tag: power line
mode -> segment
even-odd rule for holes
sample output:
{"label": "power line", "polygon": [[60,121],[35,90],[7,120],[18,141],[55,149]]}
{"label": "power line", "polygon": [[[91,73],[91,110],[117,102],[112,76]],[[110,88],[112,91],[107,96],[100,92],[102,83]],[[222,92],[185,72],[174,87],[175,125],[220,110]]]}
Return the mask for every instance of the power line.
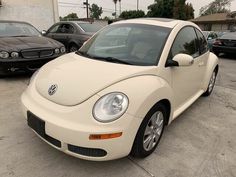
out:
{"label": "power line", "polygon": [[[84,4],[79,3],[65,2],[59,2],[61,1],[57,2],[60,4],[58,5],[63,4],[74,5],[78,5],[82,6]],[[134,8],[135,4],[130,3],[126,2],[124,3],[130,6],[133,6]],[[106,9],[114,11],[114,9],[106,8],[103,7],[101,8]],[[138,9],[140,6],[139,2],[138,2],[137,6]],[[141,7],[143,8],[145,7],[143,6]],[[138,0],[137,0],[137,1],[140,1]]]}

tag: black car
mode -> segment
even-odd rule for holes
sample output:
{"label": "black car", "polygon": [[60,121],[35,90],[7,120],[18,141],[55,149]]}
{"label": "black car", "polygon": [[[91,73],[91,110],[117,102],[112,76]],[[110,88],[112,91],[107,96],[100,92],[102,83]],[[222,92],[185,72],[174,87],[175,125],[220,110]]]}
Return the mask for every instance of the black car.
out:
{"label": "black car", "polygon": [[231,32],[227,33],[223,35],[214,42],[213,45],[212,49],[215,54],[218,55],[221,53],[228,54],[236,54],[236,32]]}
{"label": "black car", "polygon": [[64,44],[68,52],[73,52],[78,50],[83,44],[86,41],[95,33],[103,27],[99,25],[98,24],[86,22],[76,21],[68,21],[66,22],[60,22],[55,24],[51,27],[49,29],[46,33],[46,30],[44,35],[46,36],[56,40]]}
{"label": "black car", "polygon": [[24,22],[10,21],[0,21],[0,75],[3,75],[18,71],[31,71],[36,69],[40,67],[44,64],[53,59],[65,53],[65,47],[59,42],[49,38],[44,37],[40,34],[38,30],[28,23]]}

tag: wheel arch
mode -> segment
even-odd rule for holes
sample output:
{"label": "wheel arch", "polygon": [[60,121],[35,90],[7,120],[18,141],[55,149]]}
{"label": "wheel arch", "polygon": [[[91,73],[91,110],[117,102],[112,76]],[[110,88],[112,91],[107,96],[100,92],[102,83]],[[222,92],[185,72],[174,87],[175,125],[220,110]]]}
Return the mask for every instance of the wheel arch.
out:
{"label": "wheel arch", "polygon": [[171,104],[169,100],[167,99],[163,99],[159,101],[158,101],[154,106],[158,104],[163,104],[167,110],[167,119],[165,123],[165,125],[168,125],[169,123],[171,111]]}
{"label": "wheel arch", "polygon": [[214,54],[210,52],[206,68],[204,80],[203,85],[203,90],[206,91],[208,87],[209,82],[212,74],[215,69],[216,69],[217,74],[219,71],[218,57]]}

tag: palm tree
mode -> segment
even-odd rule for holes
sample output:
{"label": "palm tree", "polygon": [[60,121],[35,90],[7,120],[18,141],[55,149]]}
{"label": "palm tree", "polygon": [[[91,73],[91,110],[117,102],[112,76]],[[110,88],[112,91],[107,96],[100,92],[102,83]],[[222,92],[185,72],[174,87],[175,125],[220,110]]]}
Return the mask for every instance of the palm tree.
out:
{"label": "palm tree", "polygon": [[115,5],[115,17],[116,19],[117,8],[116,4],[117,6],[117,1],[119,0],[113,0],[113,1]]}
{"label": "palm tree", "polygon": [[121,0],[117,0],[119,1],[119,15],[121,15]]}

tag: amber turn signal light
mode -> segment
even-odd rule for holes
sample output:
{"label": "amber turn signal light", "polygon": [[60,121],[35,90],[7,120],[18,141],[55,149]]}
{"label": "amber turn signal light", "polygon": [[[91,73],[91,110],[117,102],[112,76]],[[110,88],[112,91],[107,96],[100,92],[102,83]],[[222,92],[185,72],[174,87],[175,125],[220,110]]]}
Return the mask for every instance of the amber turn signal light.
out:
{"label": "amber turn signal light", "polygon": [[105,134],[91,134],[89,137],[90,140],[97,140],[108,139],[117,138],[121,136],[122,134],[122,132],[118,132],[120,133]]}

